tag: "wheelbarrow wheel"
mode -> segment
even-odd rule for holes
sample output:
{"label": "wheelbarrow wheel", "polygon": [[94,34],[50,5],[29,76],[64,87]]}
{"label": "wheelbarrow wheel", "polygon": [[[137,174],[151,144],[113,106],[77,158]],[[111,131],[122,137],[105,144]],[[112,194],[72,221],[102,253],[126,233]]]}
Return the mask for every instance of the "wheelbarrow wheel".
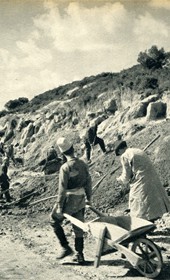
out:
{"label": "wheelbarrow wheel", "polygon": [[158,247],[150,240],[146,238],[140,238],[136,240],[135,241],[132,246],[132,251],[134,252],[142,258],[142,261],[139,262],[139,264],[137,264],[136,269],[144,276],[148,278],[153,278],[157,277],[160,273],[162,268],[162,262],[163,264],[161,252]]}

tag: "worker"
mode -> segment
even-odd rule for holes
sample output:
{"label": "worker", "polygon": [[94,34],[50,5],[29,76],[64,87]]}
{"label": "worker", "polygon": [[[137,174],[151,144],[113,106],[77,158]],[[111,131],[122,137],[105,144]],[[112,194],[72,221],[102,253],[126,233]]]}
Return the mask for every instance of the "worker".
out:
{"label": "worker", "polygon": [[0,198],[1,197],[2,199],[4,194],[5,197],[7,202],[11,202],[12,198],[9,191],[9,186],[10,186],[9,182],[10,180],[7,174],[8,170],[8,165],[6,157],[5,159],[4,157],[2,165],[0,167],[0,180],[1,190],[2,190]]}
{"label": "worker", "polygon": [[116,179],[120,184],[129,185],[130,189],[129,198],[129,207],[131,216],[142,218],[153,222],[159,218],[165,213],[170,211],[170,201],[166,192],[162,185],[158,175],[151,161],[147,155],[143,150],[136,148],[128,148],[126,141],[120,140],[117,144],[115,148],[115,152],[116,156],[121,156],[120,160],[122,165],[122,174]]}
{"label": "worker", "polygon": [[98,144],[99,144],[100,147],[103,153],[106,154],[106,150],[104,141],[103,139],[98,137],[97,135],[97,131],[98,127],[95,121],[91,121],[89,125],[88,129],[85,135],[84,140],[85,147],[86,153],[87,162],[90,163],[91,163],[91,150],[95,148],[93,147]]}
{"label": "worker", "polygon": [[51,146],[47,152],[47,159],[46,160],[48,161],[53,160],[58,158],[58,155],[56,149],[55,150],[54,146]]}
{"label": "worker", "polygon": [[4,145],[3,141],[0,141],[0,154],[4,155]]}
{"label": "worker", "polygon": [[[83,161],[74,156],[74,151],[73,144],[67,139],[63,137],[60,137],[57,142],[60,152],[65,156],[67,161],[61,166],[59,173],[59,180],[58,197],[57,202],[54,206],[51,215],[52,220],[51,223],[55,233],[58,238],[61,245],[61,251],[57,258],[58,259],[62,259],[74,253],[68,242],[61,224],[64,218],[63,213],[66,213],[74,217],[83,222],[84,222],[85,204],[91,202],[92,189],[91,184],[91,177],[89,173],[87,164]],[[80,264],[84,264],[84,254],[83,256],[84,243],[83,230],[73,225],[73,228],[75,236],[75,246],[76,254],[73,260],[78,262]]]}

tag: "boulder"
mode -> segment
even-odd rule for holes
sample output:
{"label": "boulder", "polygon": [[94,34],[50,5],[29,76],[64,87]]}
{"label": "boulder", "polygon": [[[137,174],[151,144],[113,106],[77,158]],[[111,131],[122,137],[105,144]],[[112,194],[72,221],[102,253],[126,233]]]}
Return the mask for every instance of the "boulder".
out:
{"label": "boulder", "polygon": [[30,142],[31,138],[34,134],[34,126],[32,122],[28,124],[28,126],[22,129],[22,134],[20,140],[20,145],[24,147],[26,147],[26,145]]}
{"label": "boulder", "polygon": [[40,123],[42,122],[35,122],[34,125],[34,133],[37,134],[38,133],[40,129],[42,124]]}
{"label": "boulder", "polygon": [[12,119],[10,122],[10,127],[11,129],[15,129],[17,125],[17,119]]}
{"label": "boulder", "polygon": [[54,132],[56,132],[59,126],[58,127],[58,123],[56,123],[54,119],[51,121],[50,121],[46,129],[46,131],[48,134]]}
{"label": "boulder", "polygon": [[6,132],[4,138],[4,143],[9,141],[10,140],[14,137],[14,130],[12,129],[8,131],[7,130],[7,134]]}
{"label": "boulder", "polygon": [[158,162],[165,161],[165,162],[169,161],[170,163],[170,136],[166,136],[166,137],[161,138],[161,145],[157,145],[159,146],[155,149],[155,158],[156,160],[154,161]]}
{"label": "boulder", "polygon": [[104,107],[106,111],[111,113],[114,114],[118,109],[117,104],[115,99],[110,99],[104,102]]}
{"label": "boulder", "polygon": [[43,123],[37,133],[38,136],[42,136],[45,135],[45,130],[44,125]]}
{"label": "boulder", "polygon": [[124,116],[124,122],[127,121],[134,119],[139,118],[146,116],[147,110],[147,105],[140,102],[141,103],[136,104],[136,105],[131,107]]}
{"label": "boulder", "polygon": [[167,108],[167,104],[161,101],[156,101],[158,102],[152,102],[148,105],[147,110],[147,120],[154,120],[162,118],[165,118],[166,116]]}
{"label": "boulder", "polygon": [[[154,159],[155,157],[154,163],[157,169],[161,175],[163,185],[168,186],[170,186],[170,174],[169,170],[170,162],[170,136],[165,136],[167,137],[162,136],[158,142],[158,144],[154,151]],[[160,145],[159,143],[160,140]]]}
{"label": "boulder", "polygon": [[164,93],[162,97],[162,101],[166,103],[167,105],[167,118],[170,119],[170,90],[169,90],[165,92]]}
{"label": "boulder", "polygon": [[28,138],[32,137],[32,136],[34,133],[34,126],[32,122],[28,124],[30,125],[27,126],[25,133],[27,134],[25,134],[26,138]]}

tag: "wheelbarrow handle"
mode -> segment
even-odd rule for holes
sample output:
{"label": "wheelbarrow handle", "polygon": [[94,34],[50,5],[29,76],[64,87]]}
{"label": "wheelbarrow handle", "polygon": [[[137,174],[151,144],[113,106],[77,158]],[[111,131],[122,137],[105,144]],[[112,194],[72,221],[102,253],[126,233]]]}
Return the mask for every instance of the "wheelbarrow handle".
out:
{"label": "wheelbarrow handle", "polygon": [[64,213],[63,212],[63,216],[73,224],[78,227],[82,229],[84,232],[88,232],[89,231],[89,227],[87,223],[84,223],[76,218],[68,214]]}

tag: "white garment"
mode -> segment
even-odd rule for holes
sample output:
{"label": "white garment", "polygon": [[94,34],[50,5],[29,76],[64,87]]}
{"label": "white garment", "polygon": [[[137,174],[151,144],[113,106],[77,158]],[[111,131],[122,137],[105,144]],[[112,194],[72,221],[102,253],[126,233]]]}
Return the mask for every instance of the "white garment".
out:
{"label": "white garment", "polygon": [[118,179],[124,184],[130,183],[129,206],[131,211],[131,215],[137,217],[149,220],[155,219],[162,216],[165,213],[170,211],[170,201],[166,192],[162,185],[158,175],[154,167],[149,158],[145,152],[139,149],[133,148],[129,148],[121,155],[121,162],[123,170],[121,175]]}

